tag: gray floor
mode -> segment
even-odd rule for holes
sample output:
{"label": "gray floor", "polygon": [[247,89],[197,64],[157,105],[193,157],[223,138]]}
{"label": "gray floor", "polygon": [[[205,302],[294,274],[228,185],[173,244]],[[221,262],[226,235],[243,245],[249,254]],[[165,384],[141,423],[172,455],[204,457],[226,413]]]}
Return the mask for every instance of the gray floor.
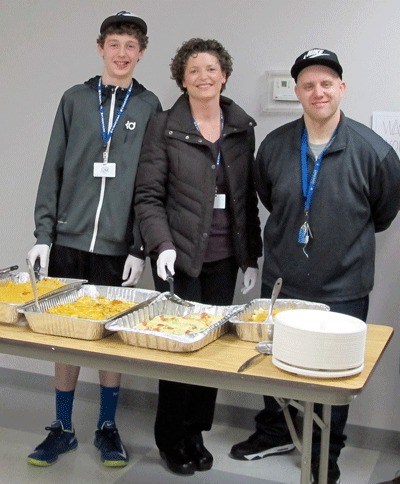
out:
{"label": "gray floor", "polygon": [[[47,468],[36,468],[26,463],[26,456],[46,435],[44,428],[52,420],[54,413],[54,399],[49,388],[44,389],[48,380],[34,385],[34,380],[11,370],[0,370],[0,483],[16,483],[21,484],[34,482],[63,484],[70,483],[166,484],[170,483],[215,484],[298,483],[300,478],[300,454],[296,451],[286,455],[272,456],[261,461],[249,462],[234,461],[228,457],[230,445],[248,437],[250,425],[245,428],[225,424],[224,411],[217,408],[215,423],[212,430],[205,437],[207,447],[214,454],[215,463],[210,471],[197,473],[189,477],[178,476],[168,471],[160,459],[153,440],[154,401],[150,403],[136,402],[132,409],[132,400],[122,397],[118,411],[117,422],[121,436],[131,457],[129,465],[123,469],[107,469],[102,466],[97,451],[92,443],[94,429],[97,419],[98,407],[95,397],[78,389],[74,407],[74,420],[79,445],[77,450],[61,457],[57,463]],[[348,443],[341,456],[339,463],[342,474],[341,484],[372,484],[391,479],[400,468],[400,445],[397,433],[385,444],[381,438],[364,438],[359,431],[350,429]]]}

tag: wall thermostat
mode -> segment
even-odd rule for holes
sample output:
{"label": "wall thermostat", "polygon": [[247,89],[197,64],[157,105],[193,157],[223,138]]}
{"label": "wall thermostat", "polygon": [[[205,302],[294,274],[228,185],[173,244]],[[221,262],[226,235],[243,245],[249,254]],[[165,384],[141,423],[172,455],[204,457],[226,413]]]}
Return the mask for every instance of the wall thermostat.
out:
{"label": "wall thermostat", "polygon": [[296,95],[294,89],[295,84],[293,78],[283,76],[279,76],[273,80],[272,89],[272,96],[275,101],[284,101],[297,102],[298,100]]}
{"label": "wall thermostat", "polygon": [[302,108],[294,91],[295,86],[295,82],[288,71],[280,70],[266,71],[266,88],[264,93],[263,108],[263,112],[280,113],[297,113],[302,112]]}

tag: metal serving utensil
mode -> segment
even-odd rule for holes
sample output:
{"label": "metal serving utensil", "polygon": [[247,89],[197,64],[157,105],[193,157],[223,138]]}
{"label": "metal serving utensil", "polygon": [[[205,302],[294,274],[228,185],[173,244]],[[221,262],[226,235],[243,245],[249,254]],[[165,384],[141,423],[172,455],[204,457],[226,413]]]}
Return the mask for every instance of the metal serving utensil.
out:
{"label": "metal serving utensil", "polygon": [[280,292],[282,285],[282,278],[278,278],[275,282],[273,288],[271,297],[269,310],[267,318],[264,321],[264,323],[269,323],[273,324],[273,317],[272,319],[273,308],[275,304],[277,298]]}
{"label": "metal serving utensil", "polygon": [[37,258],[34,264],[33,269],[35,277],[35,280],[38,281],[42,280],[45,276],[41,273],[41,269],[40,260],[38,259]]}
{"label": "metal serving utensil", "polygon": [[136,311],[145,307],[149,305],[159,297],[158,293],[157,295],[153,296],[152,297],[125,310],[107,319],[107,323],[109,321],[114,321],[112,320],[118,319],[132,312]]}
{"label": "metal serving utensil", "polygon": [[14,265],[6,268],[0,269],[0,278],[5,277],[11,272],[16,270],[20,267],[18,265]]}
{"label": "metal serving utensil", "polygon": [[184,316],[188,314],[190,312],[190,308],[194,308],[194,304],[191,303],[181,298],[175,294],[174,289],[174,279],[171,273],[167,267],[166,270],[167,276],[166,280],[168,281],[170,289],[169,293],[166,297],[171,301],[182,306],[184,306],[188,309],[185,310]]}
{"label": "metal serving utensil", "polygon": [[248,368],[259,360],[262,359],[263,356],[272,354],[272,343],[267,341],[262,341],[258,343],[257,343],[256,347],[255,347],[258,352],[258,353],[247,360],[242,364],[238,370],[238,372],[242,372]]}
{"label": "metal serving utensil", "polygon": [[29,276],[33,291],[35,301],[35,305],[37,310],[40,311],[40,309],[38,299],[38,294],[36,280],[36,276],[32,265],[29,259],[26,259],[26,264],[27,262]]}
{"label": "metal serving utensil", "polygon": [[167,275],[166,280],[168,281],[170,290],[170,299],[173,300],[174,296],[175,298],[174,287],[174,279],[169,269],[167,267],[166,269],[166,273]]}

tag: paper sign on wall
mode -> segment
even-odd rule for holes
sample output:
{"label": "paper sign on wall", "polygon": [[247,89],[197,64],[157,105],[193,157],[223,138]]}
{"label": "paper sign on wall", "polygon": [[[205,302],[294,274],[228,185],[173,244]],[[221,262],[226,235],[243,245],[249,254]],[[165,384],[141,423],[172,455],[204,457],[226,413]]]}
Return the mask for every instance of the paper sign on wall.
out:
{"label": "paper sign on wall", "polygon": [[384,139],[393,147],[399,157],[400,155],[400,112],[373,112],[372,119],[372,129],[377,133]]}

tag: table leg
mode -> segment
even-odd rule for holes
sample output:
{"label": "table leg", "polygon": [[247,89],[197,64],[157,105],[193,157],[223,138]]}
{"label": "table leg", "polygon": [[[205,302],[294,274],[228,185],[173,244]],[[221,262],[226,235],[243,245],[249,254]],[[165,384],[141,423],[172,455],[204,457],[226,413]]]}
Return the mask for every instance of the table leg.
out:
{"label": "table leg", "polygon": [[294,444],[299,452],[302,453],[302,445],[298,435],[292,418],[289,409],[289,405],[293,406],[303,413],[304,407],[295,400],[291,400],[279,398],[275,398],[276,400],[281,406],[286,422],[291,437]]}
{"label": "table leg", "polygon": [[[314,422],[321,430],[320,452],[319,463],[319,474],[318,478],[320,484],[326,484],[327,480],[329,455],[329,446],[331,422],[331,405],[326,404],[322,405],[322,417],[320,418],[314,411],[314,403],[306,402],[302,405],[298,401],[279,398],[276,398],[277,402],[281,405],[290,434],[294,444],[302,455],[301,468],[301,484],[310,482],[311,474],[312,445],[313,435],[313,428]],[[303,434],[302,441],[300,441],[293,423],[288,407],[289,405],[293,405],[304,413],[303,422]]]}
{"label": "table leg", "polygon": [[328,465],[329,453],[329,443],[331,420],[331,405],[322,405],[322,416],[321,435],[320,451],[319,480],[320,484],[327,482]]}
{"label": "table leg", "polygon": [[314,403],[312,402],[305,402],[304,406],[303,429],[302,444],[301,473],[301,484],[310,484],[311,468],[311,454],[312,444],[313,422],[314,421],[313,417]]}

